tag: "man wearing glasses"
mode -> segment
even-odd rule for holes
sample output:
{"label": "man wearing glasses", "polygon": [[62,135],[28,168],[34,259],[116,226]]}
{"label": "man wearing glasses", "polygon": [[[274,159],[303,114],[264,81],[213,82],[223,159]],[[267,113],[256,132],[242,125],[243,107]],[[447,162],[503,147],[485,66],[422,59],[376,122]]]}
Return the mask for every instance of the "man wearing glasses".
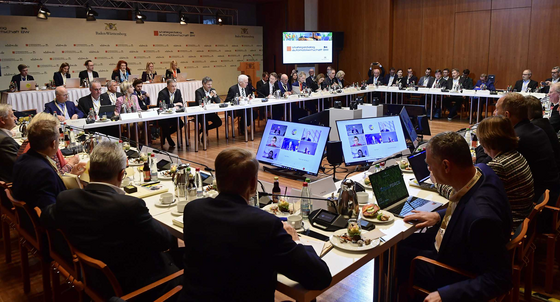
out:
{"label": "man wearing glasses", "polygon": [[73,102],[68,102],[68,93],[65,87],[60,86],[55,89],[55,100],[46,104],[45,105],[44,112],[51,114],[56,113],[57,116],[60,122],[64,122],[65,120],[83,118],[84,116],[83,112],[76,107]]}
{"label": "man wearing glasses", "polygon": [[545,80],[542,84],[543,87],[541,92],[544,93],[548,93],[550,90],[550,86],[552,85],[560,82],[560,66],[554,66],[551,71],[552,77]]}
{"label": "man wearing glasses", "polygon": [[110,100],[101,98],[101,92],[102,90],[100,81],[93,80],[90,85],[90,94],[79,99],[78,103],[78,107],[85,117],[88,115],[90,109],[94,109],[96,114],[99,115],[99,110],[102,105],[111,105]]}
{"label": "man wearing glasses", "polygon": [[522,76],[522,80],[517,81],[515,84],[514,89],[515,92],[530,92],[535,91],[538,85],[538,82],[531,79],[532,75],[532,74],[531,70],[524,70]]}

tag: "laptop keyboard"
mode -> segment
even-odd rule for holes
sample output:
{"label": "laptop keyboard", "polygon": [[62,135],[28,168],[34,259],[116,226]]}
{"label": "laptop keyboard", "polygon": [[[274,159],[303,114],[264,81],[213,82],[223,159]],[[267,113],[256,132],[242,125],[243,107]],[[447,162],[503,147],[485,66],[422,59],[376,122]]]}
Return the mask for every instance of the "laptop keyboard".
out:
{"label": "laptop keyboard", "polygon": [[394,207],[388,210],[390,212],[394,214],[402,217],[409,213],[413,210],[426,204],[430,202],[429,200],[419,198],[415,198],[415,199],[403,203],[399,206]]}

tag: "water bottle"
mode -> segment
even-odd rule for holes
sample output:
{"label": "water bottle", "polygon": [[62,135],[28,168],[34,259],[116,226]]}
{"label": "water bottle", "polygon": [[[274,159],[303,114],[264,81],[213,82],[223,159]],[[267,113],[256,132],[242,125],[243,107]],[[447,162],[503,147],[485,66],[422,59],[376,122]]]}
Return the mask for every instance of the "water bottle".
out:
{"label": "water bottle", "polygon": [[471,128],[467,128],[465,132],[464,137],[467,142],[469,146],[470,148],[472,144]]}
{"label": "water bottle", "polygon": [[240,94],[236,93],[236,96],[235,96],[233,105],[239,105],[239,95]]}
{"label": "water bottle", "polygon": [[310,199],[309,199],[311,196],[307,181],[306,183],[304,181],[301,196],[301,212],[302,218],[307,218],[311,212],[312,210],[312,203]]}
{"label": "water bottle", "polygon": [[155,158],[155,154],[151,154],[150,172],[151,177],[152,181],[158,181],[158,171],[156,162]]}
{"label": "water bottle", "polygon": [[551,104],[550,99],[548,96],[548,95],[541,99],[541,103],[543,108],[544,114],[543,112],[543,117],[548,118],[550,117],[551,113]]}
{"label": "water bottle", "polygon": [[204,192],[203,187],[204,186],[203,184],[202,177],[200,172],[200,168],[196,168],[195,177],[195,184],[197,189],[196,194],[197,197],[199,198],[203,197],[204,194],[202,193]]}

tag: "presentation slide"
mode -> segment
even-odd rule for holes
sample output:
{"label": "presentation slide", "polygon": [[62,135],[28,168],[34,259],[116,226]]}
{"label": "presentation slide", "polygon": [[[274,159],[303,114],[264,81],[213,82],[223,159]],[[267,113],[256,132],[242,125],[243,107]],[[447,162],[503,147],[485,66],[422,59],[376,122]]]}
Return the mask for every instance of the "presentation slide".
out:
{"label": "presentation slide", "polygon": [[392,116],[388,117],[381,117],[336,121],[340,139],[342,143],[343,153],[346,165],[354,165],[377,161],[406,149],[407,147],[401,122],[398,116]]}
{"label": "presentation slide", "polygon": [[333,43],[333,39],[332,32],[283,32],[283,64],[298,64],[321,63],[332,63]]}
{"label": "presentation slide", "polygon": [[261,162],[283,168],[295,170],[314,175],[316,175],[320,166],[325,147],[329,136],[330,128],[325,127],[273,120],[268,120],[257,153],[257,159]]}

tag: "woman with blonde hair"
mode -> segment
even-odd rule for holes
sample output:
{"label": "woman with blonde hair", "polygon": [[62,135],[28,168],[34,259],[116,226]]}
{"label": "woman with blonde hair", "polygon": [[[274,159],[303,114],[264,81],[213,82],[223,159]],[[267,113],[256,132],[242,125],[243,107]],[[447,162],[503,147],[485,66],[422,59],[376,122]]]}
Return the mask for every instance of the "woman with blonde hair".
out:
{"label": "woman with blonde hair", "polygon": [[66,79],[71,78],[69,71],[69,63],[65,62],[61,64],[61,65],[58,72],[54,72],[53,79],[56,87],[65,85],[66,81]]}
{"label": "woman with blonde hair", "polygon": [[170,68],[166,70],[166,73],[165,78],[168,79],[174,79],[176,80],[179,73],[181,73],[180,69],[178,67],[178,62],[174,60],[170,62]]}
{"label": "woman with blonde hair", "polygon": [[120,84],[120,90],[123,95],[117,98],[115,109],[115,115],[119,115],[121,112],[126,113],[141,111],[141,107],[139,104],[137,96],[134,93],[134,87],[132,82],[128,81]]}
{"label": "woman with blonde hair", "polygon": [[[68,158],[68,160],[65,159],[60,149],[59,148],[56,155],[50,158],[54,161],[57,168],[59,174],[72,173],[70,174],[81,175],[84,171],[85,163],[82,165],[78,165],[80,160],[78,155]],[[28,128],[30,127],[38,121],[47,120],[55,122],[59,125],[59,120],[52,115],[44,112],[41,112],[34,116],[28,126]],[[18,157],[27,152],[30,148],[29,141],[26,139],[21,145],[18,151],[17,157]]]}
{"label": "woman with blonde hair", "polygon": [[344,82],[345,72],[341,70],[340,70],[336,73],[335,80],[335,81],[341,88],[344,87]]}
{"label": "woman with blonde hair", "polygon": [[154,78],[157,74],[157,73],[154,69],[154,63],[152,62],[147,62],[146,66],[146,70],[142,72],[142,82],[147,82],[152,83],[154,79]]}

